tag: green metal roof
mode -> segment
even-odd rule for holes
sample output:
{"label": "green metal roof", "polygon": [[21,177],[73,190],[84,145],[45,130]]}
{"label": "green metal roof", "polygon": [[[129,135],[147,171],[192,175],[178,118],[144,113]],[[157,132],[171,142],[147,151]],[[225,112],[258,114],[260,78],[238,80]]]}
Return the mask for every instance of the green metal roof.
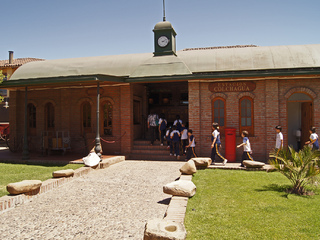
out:
{"label": "green metal roof", "polygon": [[177,56],[159,56],[155,57],[151,53],[79,58],[70,59],[50,60],[28,63],[18,68],[9,81],[3,83],[0,88],[5,88],[16,87],[26,85],[40,85],[46,83],[61,83],[65,80],[71,82],[88,81],[127,82],[174,80],[183,80],[205,78],[232,78],[237,77],[280,76],[302,74],[319,74],[320,64],[320,44],[315,44],[311,45],[276,46],[262,47],[251,47],[217,48],[213,49],[209,48],[200,49],[182,50],[177,52]]}

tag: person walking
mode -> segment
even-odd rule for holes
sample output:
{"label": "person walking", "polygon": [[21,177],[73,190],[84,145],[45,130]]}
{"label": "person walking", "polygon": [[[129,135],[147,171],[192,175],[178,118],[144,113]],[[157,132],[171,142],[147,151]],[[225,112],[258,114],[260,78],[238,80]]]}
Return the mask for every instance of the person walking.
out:
{"label": "person walking", "polygon": [[153,112],[149,112],[151,113],[148,116],[147,123],[149,131],[150,129],[151,141],[151,145],[153,145],[156,138],[156,134],[158,122],[159,122],[159,118],[157,114]]}
{"label": "person walking", "polygon": [[222,162],[224,166],[226,164],[228,160],[222,156],[219,150],[221,144],[220,137],[220,132],[218,131],[219,127],[219,124],[215,122],[212,125],[212,130],[213,130],[211,138],[212,141],[211,148],[212,149],[211,152],[212,165],[215,165],[215,157],[218,156],[218,157]]}

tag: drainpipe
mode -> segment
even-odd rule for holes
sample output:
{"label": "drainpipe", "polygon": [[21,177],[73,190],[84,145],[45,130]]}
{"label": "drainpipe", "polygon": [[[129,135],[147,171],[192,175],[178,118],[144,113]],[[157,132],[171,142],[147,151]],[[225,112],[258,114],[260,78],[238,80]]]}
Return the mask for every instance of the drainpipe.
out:
{"label": "drainpipe", "polygon": [[97,117],[96,130],[95,147],[95,152],[100,158],[101,154],[101,150],[100,137],[100,125],[99,121],[100,117],[99,111],[100,101],[100,90],[99,92],[100,85],[98,80],[97,82],[97,108],[96,113]]}
{"label": "drainpipe", "polygon": [[23,160],[27,160],[31,158],[29,156],[28,141],[28,135],[27,133],[28,129],[27,110],[27,100],[28,102],[27,92],[28,90],[26,86],[25,88],[25,111],[24,128],[24,134],[23,149],[22,158]]}

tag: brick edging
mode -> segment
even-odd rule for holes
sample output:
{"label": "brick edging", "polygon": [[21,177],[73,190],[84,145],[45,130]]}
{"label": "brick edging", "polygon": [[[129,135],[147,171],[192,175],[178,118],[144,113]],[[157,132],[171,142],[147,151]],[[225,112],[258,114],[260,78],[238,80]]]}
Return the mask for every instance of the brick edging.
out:
{"label": "brick edging", "polygon": [[38,196],[66,183],[71,181],[75,178],[83,176],[96,169],[103,169],[120,162],[125,161],[125,156],[116,156],[105,159],[101,162],[100,162],[98,166],[93,168],[91,167],[83,167],[76,169],[73,177],[53,178],[47,180],[42,182],[42,186],[38,189],[33,191],[22,194],[16,195],[7,195],[0,198],[0,214],[15,207],[31,201],[31,199]]}
{"label": "brick edging", "polygon": [[[185,215],[188,201],[189,197],[176,196],[172,196],[166,212],[165,215],[164,219],[184,223]],[[192,176],[194,175],[187,175],[181,174],[179,180],[185,180],[192,181]]]}

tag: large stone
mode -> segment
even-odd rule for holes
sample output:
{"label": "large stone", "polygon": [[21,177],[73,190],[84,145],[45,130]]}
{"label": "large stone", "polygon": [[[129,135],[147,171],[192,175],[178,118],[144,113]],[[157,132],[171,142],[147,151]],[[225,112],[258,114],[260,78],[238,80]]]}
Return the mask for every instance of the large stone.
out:
{"label": "large stone", "polygon": [[193,160],[191,160],[187,161],[180,169],[180,172],[183,174],[191,175],[197,172],[197,170],[195,164]]}
{"label": "large stone", "polygon": [[38,180],[22,180],[24,181],[13,183],[9,183],[7,186],[7,191],[11,194],[18,194],[30,192],[34,190],[36,190],[40,188],[42,184],[42,181]]}
{"label": "large stone", "polygon": [[266,163],[261,162],[248,160],[244,160],[243,162],[244,163],[242,164],[248,168],[261,168],[266,165],[264,164]]}
{"label": "large stone", "polygon": [[184,180],[180,180],[169,183],[163,186],[163,192],[174,196],[178,196],[191,197],[195,194],[196,190],[196,186],[195,185],[192,181]]}
{"label": "large stone", "polygon": [[62,170],[54,171],[52,174],[54,178],[67,177],[73,176],[75,172],[73,169],[64,169],[66,170]]}
{"label": "large stone", "polygon": [[198,157],[196,158],[192,158],[191,161],[192,159],[195,163],[197,169],[202,169],[206,168],[211,165],[212,161],[212,159],[210,158],[202,158]]}
{"label": "large stone", "polygon": [[162,219],[153,219],[155,220],[150,220],[145,224],[144,240],[182,240],[186,239],[187,233],[183,223]]}
{"label": "large stone", "polygon": [[83,158],[83,161],[86,166],[92,167],[97,166],[100,162],[101,159],[100,158],[95,152],[92,152],[88,154],[88,156]]}

